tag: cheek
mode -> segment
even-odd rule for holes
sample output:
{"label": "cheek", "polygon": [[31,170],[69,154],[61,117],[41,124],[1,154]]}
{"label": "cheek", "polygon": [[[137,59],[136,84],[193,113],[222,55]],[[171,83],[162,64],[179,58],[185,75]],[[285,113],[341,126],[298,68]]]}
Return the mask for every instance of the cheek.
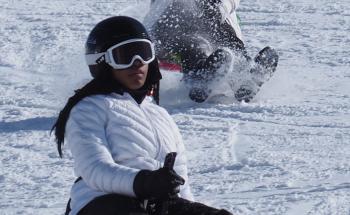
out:
{"label": "cheek", "polygon": [[147,72],[149,69],[149,65],[148,64],[143,66],[143,70]]}
{"label": "cheek", "polygon": [[148,65],[144,65],[144,68],[143,66],[142,70],[145,74],[146,77],[149,71],[149,66]]}
{"label": "cheek", "polygon": [[116,80],[118,77],[118,72],[114,71],[113,72],[113,76]]}
{"label": "cheek", "polygon": [[123,83],[124,82],[126,78],[125,77],[127,73],[123,71],[116,71],[113,73],[113,77],[118,81]]}
{"label": "cheek", "polygon": [[119,80],[120,76],[120,73],[119,72],[115,72],[114,71],[113,76],[116,80]]}

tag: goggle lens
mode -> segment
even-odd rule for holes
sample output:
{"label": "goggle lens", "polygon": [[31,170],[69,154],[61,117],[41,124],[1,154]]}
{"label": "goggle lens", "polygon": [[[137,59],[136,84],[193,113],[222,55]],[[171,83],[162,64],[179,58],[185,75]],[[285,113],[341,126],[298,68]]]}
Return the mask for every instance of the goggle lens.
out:
{"label": "goggle lens", "polygon": [[113,59],[116,64],[120,64],[127,65],[131,63],[132,63],[133,58],[138,55],[139,56],[145,61],[152,59],[154,54],[152,50],[153,50],[151,45],[150,43],[141,41],[136,41],[138,42],[133,42],[121,45],[111,50]]}

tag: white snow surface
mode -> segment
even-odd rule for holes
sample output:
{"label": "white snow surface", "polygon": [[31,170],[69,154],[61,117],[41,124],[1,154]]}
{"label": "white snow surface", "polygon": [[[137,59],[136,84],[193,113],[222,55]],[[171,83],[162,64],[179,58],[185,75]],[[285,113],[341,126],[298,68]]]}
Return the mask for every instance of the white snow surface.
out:
{"label": "white snow surface", "polygon": [[[235,214],[254,215],[258,214],[289,215],[350,215],[350,4],[348,0],[320,1],[298,0],[242,0],[238,13],[241,18],[243,35],[249,52],[252,56],[267,44],[276,48],[281,55],[278,70],[272,79],[263,87],[254,101],[248,104],[231,102],[195,104],[187,99],[186,90],[179,81],[178,75],[163,71],[164,79],[162,83],[161,102],[175,119],[182,133],[188,152],[190,179],[196,200],[217,207],[224,208]],[[90,77],[83,55],[85,41],[89,32],[96,23],[110,16],[122,14],[142,19],[147,8],[147,1],[107,0],[102,1],[36,0],[32,1],[18,0],[0,0],[0,180],[0,214],[63,214],[71,186],[75,178],[73,174],[72,159],[66,150],[64,160],[58,157],[54,140],[50,135],[50,129],[60,110],[76,88],[81,87]]]}

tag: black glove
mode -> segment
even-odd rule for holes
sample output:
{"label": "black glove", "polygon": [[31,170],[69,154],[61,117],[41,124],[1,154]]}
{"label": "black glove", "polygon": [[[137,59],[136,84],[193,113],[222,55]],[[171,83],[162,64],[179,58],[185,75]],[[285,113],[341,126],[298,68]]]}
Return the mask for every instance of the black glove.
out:
{"label": "black glove", "polygon": [[185,181],[182,177],[178,175],[175,171],[165,167],[154,171],[146,170],[141,170],[136,176],[133,184],[133,188],[135,193],[138,198],[143,199],[166,199],[179,193],[180,189],[179,190],[180,185],[184,185]]}

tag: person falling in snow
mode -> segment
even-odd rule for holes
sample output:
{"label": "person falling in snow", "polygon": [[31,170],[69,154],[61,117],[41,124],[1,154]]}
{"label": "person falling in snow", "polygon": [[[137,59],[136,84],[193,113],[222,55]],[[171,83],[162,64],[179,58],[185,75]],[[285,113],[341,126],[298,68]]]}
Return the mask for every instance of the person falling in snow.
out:
{"label": "person falling in snow", "polygon": [[[194,101],[199,102],[204,102],[209,96],[213,87],[213,82],[215,88],[215,81],[229,73],[235,73],[233,82],[231,85],[235,98],[239,101],[251,101],[257,93],[262,85],[272,76],[276,69],[278,62],[278,56],[276,51],[268,46],[263,49],[252,59],[247,53],[236,13],[240,0],[152,0],[150,9],[144,21],[148,25],[151,36],[154,39],[159,59],[166,62],[177,63],[181,65],[185,81],[190,87],[189,97]],[[245,63],[251,68],[242,73],[239,68],[233,68],[228,65],[236,58],[242,58]]]}

